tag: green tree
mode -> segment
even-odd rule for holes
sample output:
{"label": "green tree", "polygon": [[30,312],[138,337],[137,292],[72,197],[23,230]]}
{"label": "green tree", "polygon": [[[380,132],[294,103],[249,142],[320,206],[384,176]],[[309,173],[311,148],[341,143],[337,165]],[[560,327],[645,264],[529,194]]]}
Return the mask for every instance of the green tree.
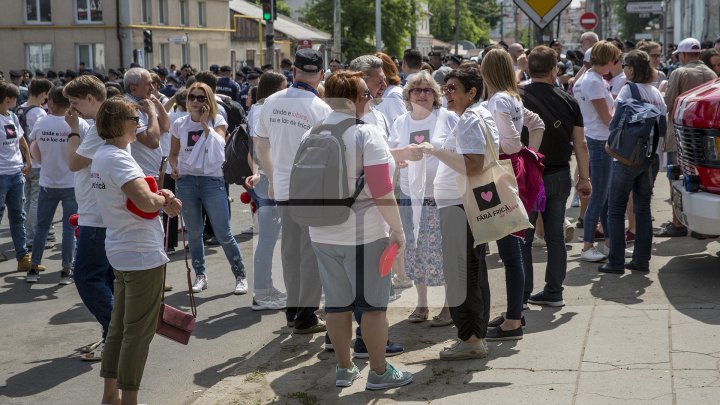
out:
{"label": "green tree", "polygon": [[[286,16],[290,16],[290,9],[286,2],[283,0],[276,0],[276,2],[277,14],[281,14]],[[254,1],[257,5],[261,5],[261,0],[254,0]]]}
{"label": "green tree", "polygon": [[[375,52],[375,1],[364,0],[341,0],[341,33],[343,54],[348,61],[358,56]],[[409,0],[382,0],[381,4],[382,20],[381,24],[383,44],[383,51],[392,55],[400,55],[408,44],[407,39],[410,33],[409,27],[414,26],[411,4]],[[308,24],[331,33],[333,32],[333,22],[334,0],[313,0],[302,11]]]}
{"label": "green tree", "polygon": [[614,13],[620,24],[620,29],[618,34],[619,38],[633,40],[636,33],[644,33],[646,27],[650,21],[654,19],[653,17],[649,18],[640,18],[640,15],[636,13],[627,13],[626,8],[627,0],[611,0],[612,8],[613,6]]}
{"label": "green tree", "polygon": [[[499,19],[500,9],[498,5],[492,1],[460,1],[460,11],[459,38],[462,40],[468,40],[475,44],[483,45],[489,43],[491,23],[496,24]],[[436,38],[448,42],[453,41],[455,37],[454,31],[455,21],[455,7],[454,2],[447,0],[429,0],[429,10],[432,15],[430,22],[430,32]]]}

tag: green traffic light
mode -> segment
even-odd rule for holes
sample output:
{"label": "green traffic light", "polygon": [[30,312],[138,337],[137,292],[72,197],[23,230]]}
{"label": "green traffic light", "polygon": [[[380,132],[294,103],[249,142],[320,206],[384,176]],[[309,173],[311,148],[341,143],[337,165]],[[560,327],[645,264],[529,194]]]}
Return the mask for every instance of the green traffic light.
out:
{"label": "green traffic light", "polygon": [[267,12],[263,13],[263,20],[268,21],[270,21],[272,18],[272,14],[270,12]]}

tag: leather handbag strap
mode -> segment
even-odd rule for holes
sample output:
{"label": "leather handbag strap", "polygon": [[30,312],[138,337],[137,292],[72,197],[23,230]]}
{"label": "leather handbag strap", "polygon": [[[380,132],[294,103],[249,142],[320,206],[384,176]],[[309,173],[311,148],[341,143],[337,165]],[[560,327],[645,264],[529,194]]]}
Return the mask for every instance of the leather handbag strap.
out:
{"label": "leather handbag strap", "polygon": [[[192,290],[191,269],[188,258],[188,250],[185,248],[187,244],[184,233],[184,223],[182,215],[178,215],[182,241],[182,247],[184,254],[184,258],[186,269],[186,274],[190,306],[193,316],[196,317],[197,313],[196,304],[194,298],[194,294]],[[169,243],[169,232],[166,231],[165,240],[165,249],[167,250]],[[163,288],[166,279],[166,272],[167,264],[163,265]],[[162,303],[165,300],[164,287],[163,289],[162,296]]]}

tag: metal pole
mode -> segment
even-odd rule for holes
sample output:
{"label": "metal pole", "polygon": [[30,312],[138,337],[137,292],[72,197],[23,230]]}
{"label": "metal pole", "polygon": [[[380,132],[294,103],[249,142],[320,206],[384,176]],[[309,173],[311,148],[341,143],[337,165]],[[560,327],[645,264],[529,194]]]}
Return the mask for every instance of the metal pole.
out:
{"label": "metal pole", "polygon": [[668,44],[668,0],[664,0],[663,3],[663,45],[661,49],[663,50],[662,59],[664,61],[667,55],[669,49]]}
{"label": "metal pole", "polygon": [[382,52],[382,41],[381,18],[381,4],[380,0],[375,0],[375,13],[376,35],[376,52]]}
{"label": "metal pole", "polygon": [[412,16],[413,16],[412,20],[410,36],[410,42],[411,42],[410,46],[413,50],[417,48],[417,6],[416,1],[413,0],[411,3],[412,7]]}
{"label": "metal pole", "polygon": [[267,50],[267,58],[266,64],[268,63],[273,65],[273,68],[276,68],[274,59],[274,22],[275,21],[271,20],[266,22],[265,36],[266,40]]}
{"label": "metal pole", "polygon": [[459,34],[460,12],[460,0],[455,0],[455,30],[454,34],[455,42],[455,55],[459,55]]}
{"label": "metal pole", "polygon": [[504,39],[504,23],[505,5],[505,1],[503,0],[501,4],[501,12],[500,31],[500,41],[503,41]]}
{"label": "metal pole", "polygon": [[340,60],[342,56],[341,47],[341,7],[340,0],[335,0],[334,4],[333,33],[333,58]]}

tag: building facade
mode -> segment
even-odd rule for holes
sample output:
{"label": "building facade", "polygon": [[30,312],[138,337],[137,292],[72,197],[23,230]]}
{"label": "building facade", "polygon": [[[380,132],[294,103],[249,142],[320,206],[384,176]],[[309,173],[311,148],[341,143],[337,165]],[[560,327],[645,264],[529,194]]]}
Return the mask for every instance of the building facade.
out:
{"label": "building facade", "polygon": [[[12,69],[77,69],[82,62],[86,68],[103,72],[110,68],[127,67],[133,62],[146,66],[190,63],[194,67],[205,69],[212,63],[229,63],[230,31],[228,0],[14,0],[3,2],[4,9],[0,16],[0,36],[7,45],[0,60],[0,70],[6,72]],[[152,32],[152,53],[146,53],[143,33],[146,29]]]}

